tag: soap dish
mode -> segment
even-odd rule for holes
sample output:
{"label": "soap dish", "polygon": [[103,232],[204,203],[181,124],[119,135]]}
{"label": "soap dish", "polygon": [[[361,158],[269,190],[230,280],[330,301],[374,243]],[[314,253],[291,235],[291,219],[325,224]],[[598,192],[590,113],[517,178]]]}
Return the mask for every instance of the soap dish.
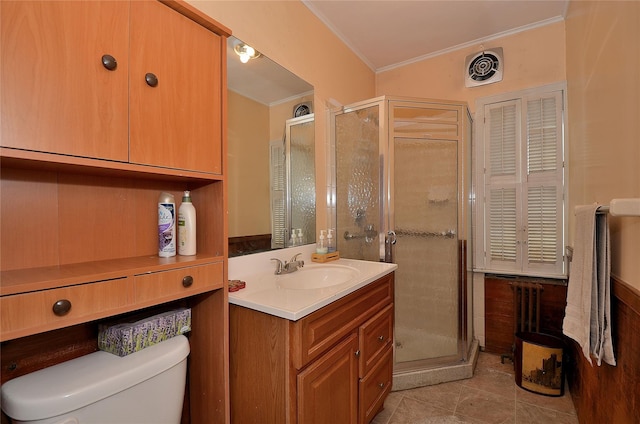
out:
{"label": "soap dish", "polygon": [[311,258],[312,261],[315,262],[323,263],[340,259],[340,255],[338,251],[333,252],[324,254],[312,253]]}

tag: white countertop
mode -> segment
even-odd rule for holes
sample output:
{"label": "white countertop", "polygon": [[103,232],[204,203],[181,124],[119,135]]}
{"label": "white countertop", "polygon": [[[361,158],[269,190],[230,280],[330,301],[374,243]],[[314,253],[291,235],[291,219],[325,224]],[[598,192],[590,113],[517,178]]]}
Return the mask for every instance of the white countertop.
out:
{"label": "white countertop", "polygon": [[[316,263],[311,261],[311,254],[315,252],[315,244],[306,246],[290,248],[244,256],[229,259],[229,279],[238,279],[246,282],[246,287],[236,292],[229,293],[229,303],[245,307],[287,319],[295,321],[351,293],[392,272],[397,268],[397,264],[347,259],[341,259],[325,263]],[[300,259],[304,260],[306,270],[327,266],[334,266],[347,267],[355,271],[357,275],[351,279],[340,284],[316,289],[299,289],[283,288],[282,282],[294,279],[298,276],[303,277],[304,272],[297,271],[293,273],[279,276],[274,274],[276,263],[269,258],[277,258],[283,261],[288,261],[296,253],[301,253]]]}

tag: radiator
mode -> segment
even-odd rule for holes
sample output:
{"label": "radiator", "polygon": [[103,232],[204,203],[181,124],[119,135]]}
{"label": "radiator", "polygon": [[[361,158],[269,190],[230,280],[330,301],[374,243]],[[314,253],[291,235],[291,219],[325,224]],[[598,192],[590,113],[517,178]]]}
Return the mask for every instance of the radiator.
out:
{"label": "radiator", "polygon": [[511,352],[507,353],[501,355],[501,362],[504,363],[504,359],[507,358],[513,361],[513,354],[515,347],[515,333],[524,331],[531,332],[540,332],[540,305],[543,288],[542,284],[538,283],[517,281],[509,282],[513,292],[513,308],[514,312],[513,325],[513,332],[514,338]]}

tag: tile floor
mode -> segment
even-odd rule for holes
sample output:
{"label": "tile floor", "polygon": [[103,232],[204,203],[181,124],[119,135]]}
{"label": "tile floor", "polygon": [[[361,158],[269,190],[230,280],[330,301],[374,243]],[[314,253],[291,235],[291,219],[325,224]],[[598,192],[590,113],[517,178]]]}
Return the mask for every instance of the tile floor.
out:
{"label": "tile floor", "polygon": [[563,397],[551,397],[532,393],[522,389],[515,384],[513,365],[509,360],[502,364],[499,356],[480,352],[473,378],[469,379],[391,393],[386,400],[384,409],[373,419],[372,424],[449,424],[462,423],[485,424],[579,424],[566,383]]}

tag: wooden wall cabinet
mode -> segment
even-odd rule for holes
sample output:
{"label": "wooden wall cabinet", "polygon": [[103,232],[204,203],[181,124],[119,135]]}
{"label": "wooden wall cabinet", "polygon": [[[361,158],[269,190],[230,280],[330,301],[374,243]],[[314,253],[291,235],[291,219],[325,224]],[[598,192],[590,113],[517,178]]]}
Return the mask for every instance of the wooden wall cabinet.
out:
{"label": "wooden wall cabinet", "polygon": [[292,321],[239,306],[230,305],[230,354],[231,418],[233,423],[297,423],[301,424],[340,423],[369,423],[380,410],[391,388],[392,373],[393,299],[394,274],[389,274],[361,289],[297,321]]}
{"label": "wooden wall cabinet", "polygon": [[221,174],[221,120],[222,88],[220,83],[224,62],[222,52],[225,36],[211,31],[159,2],[151,1],[115,2],[111,1],[63,2],[7,2],[2,4],[2,146],[22,149]]}
{"label": "wooden wall cabinet", "polygon": [[[1,126],[0,153],[1,179],[0,220],[0,340],[2,344],[2,382],[42,367],[87,353],[75,350],[75,344],[97,349],[94,331],[98,320],[151,307],[189,306],[192,310],[186,422],[229,422],[227,251],[226,140],[226,39],[231,32],[182,0],[57,2],[43,1],[1,1],[0,6]],[[157,200],[161,191],[173,193],[178,208],[183,190],[189,190],[198,216],[196,256],[157,257]],[[47,349],[46,337],[67,331],[87,339],[72,341],[66,346]],[[43,361],[30,359],[28,368],[21,360],[21,351],[33,351],[39,345]],[[60,300],[70,301],[69,311],[55,311],[53,306]],[[158,84],[153,88],[144,75],[154,73]],[[108,54],[118,61],[114,70],[105,58]],[[90,330],[75,330],[84,325]]]}

